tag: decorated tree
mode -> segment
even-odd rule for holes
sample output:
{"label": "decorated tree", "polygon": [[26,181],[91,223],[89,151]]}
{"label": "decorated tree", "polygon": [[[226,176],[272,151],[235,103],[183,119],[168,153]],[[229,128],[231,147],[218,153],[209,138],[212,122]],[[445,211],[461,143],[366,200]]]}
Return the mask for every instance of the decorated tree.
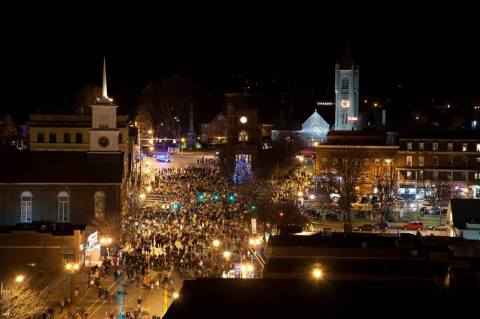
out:
{"label": "decorated tree", "polygon": [[236,162],[234,170],[233,179],[234,184],[238,185],[243,184],[247,182],[251,179],[253,175],[250,163],[248,163],[246,157],[244,156],[239,156],[238,160]]}

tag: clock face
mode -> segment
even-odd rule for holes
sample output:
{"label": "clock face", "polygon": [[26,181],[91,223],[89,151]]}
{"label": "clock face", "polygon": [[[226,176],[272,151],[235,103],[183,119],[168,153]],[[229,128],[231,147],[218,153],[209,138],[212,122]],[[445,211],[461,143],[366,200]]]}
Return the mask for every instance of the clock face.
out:
{"label": "clock face", "polygon": [[350,104],[349,100],[345,99],[344,98],[341,102],[342,109],[343,108],[347,108],[351,105]]}
{"label": "clock face", "polygon": [[320,125],[316,124],[314,124],[313,126],[312,124],[311,131],[312,133],[316,133],[317,134],[321,133],[321,130]]}
{"label": "clock face", "polygon": [[244,124],[247,123],[248,120],[246,116],[241,116],[240,119],[240,123]]}
{"label": "clock face", "polygon": [[98,144],[102,147],[107,147],[109,145],[109,141],[108,137],[104,136],[101,136],[98,140]]}

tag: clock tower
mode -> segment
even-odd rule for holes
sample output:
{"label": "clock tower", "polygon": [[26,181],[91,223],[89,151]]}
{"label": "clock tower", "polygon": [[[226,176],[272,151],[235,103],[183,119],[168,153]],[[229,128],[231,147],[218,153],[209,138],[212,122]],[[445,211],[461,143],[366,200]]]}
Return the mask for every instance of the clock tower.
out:
{"label": "clock tower", "polygon": [[119,137],[119,131],[117,128],[117,118],[116,114],[118,106],[113,101],[113,99],[109,98],[107,92],[106,65],[104,58],[103,70],[102,96],[98,98],[95,104],[91,105],[92,109],[92,127],[90,130],[90,152],[115,152],[119,151],[119,147],[118,143]]}
{"label": "clock tower", "polygon": [[334,130],[357,130],[359,121],[359,70],[358,65],[353,62],[350,49],[348,45],[345,51],[337,63],[335,69],[335,92],[336,96],[335,109],[335,121]]}

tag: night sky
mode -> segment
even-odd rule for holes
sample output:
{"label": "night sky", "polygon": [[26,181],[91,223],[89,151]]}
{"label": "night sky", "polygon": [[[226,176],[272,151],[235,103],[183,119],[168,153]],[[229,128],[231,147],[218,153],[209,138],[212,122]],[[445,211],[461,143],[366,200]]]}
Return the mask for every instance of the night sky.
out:
{"label": "night sky", "polygon": [[[0,15],[1,35],[0,77],[2,81],[2,99],[0,113],[12,113],[20,118],[33,111],[63,108],[74,91],[89,83],[100,83],[102,57],[106,54],[109,73],[109,92],[127,111],[133,109],[135,98],[144,84],[176,73],[186,76],[198,83],[207,96],[221,96],[225,90],[239,90],[246,80],[258,84],[251,90],[270,97],[285,93],[298,97],[298,112],[300,117],[314,110],[314,100],[334,97],[334,63],[348,42],[360,67],[361,98],[374,98],[390,105],[392,113],[404,108],[427,107],[431,100],[463,103],[479,97],[480,77],[479,25],[475,16],[476,9],[458,3],[458,7],[423,7],[404,1],[385,4],[381,7],[350,2],[317,6],[305,3],[280,1],[262,5],[255,2],[239,1],[221,5],[205,2],[198,3],[194,6],[186,2],[178,2],[173,6],[134,3],[119,6],[117,2],[102,6],[84,2],[77,5],[5,8]],[[212,114],[219,108],[217,100],[204,107]],[[274,101],[263,112],[278,111]]]}

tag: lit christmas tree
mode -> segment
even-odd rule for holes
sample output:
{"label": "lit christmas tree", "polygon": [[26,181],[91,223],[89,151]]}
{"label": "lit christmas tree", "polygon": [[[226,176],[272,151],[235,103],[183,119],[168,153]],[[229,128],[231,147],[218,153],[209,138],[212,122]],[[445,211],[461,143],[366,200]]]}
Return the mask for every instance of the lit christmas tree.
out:
{"label": "lit christmas tree", "polygon": [[243,184],[247,182],[253,175],[252,171],[251,166],[247,161],[245,156],[242,155],[241,154],[236,162],[234,170],[233,179],[234,184]]}

